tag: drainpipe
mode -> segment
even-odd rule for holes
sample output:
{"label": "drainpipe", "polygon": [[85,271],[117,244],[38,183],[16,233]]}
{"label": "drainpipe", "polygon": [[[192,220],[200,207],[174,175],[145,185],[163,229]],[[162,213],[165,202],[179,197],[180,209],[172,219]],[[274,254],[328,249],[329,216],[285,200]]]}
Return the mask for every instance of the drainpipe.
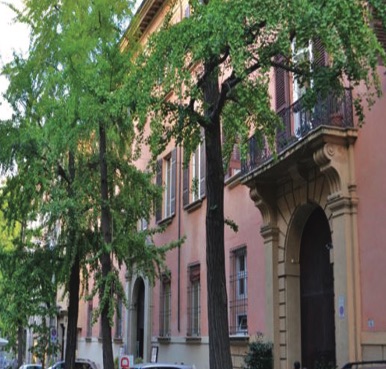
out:
{"label": "drainpipe", "polygon": [[[181,202],[182,193],[181,188],[182,164],[182,151],[181,146],[178,146],[179,161],[177,156],[177,163],[179,163],[178,168],[178,197],[177,195],[178,203],[178,240],[182,239],[181,238],[181,213],[182,209]],[[177,294],[177,324],[178,332],[180,332],[180,319],[181,289],[181,247],[179,244],[178,249],[178,269],[177,274],[178,272],[177,281],[178,285]]]}

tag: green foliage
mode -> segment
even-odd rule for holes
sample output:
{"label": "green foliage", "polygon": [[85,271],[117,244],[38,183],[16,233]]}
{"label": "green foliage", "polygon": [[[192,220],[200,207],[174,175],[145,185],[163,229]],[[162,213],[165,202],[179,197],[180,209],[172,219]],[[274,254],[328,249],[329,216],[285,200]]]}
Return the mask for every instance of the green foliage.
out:
{"label": "green foliage", "polygon": [[227,218],[226,220],[225,218],[225,224],[229,226],[232,230],[233,232],[237,233],[238,231],[238,227],[237,223],[236,223],[231,219]]}
{"label": "green foliage", "polygon": [[[108,6],[103,1],[93,2],[88,1],[68,2],[55,6],[49,1],[29,0],[24,13],[19,14],[19,20],[31,25],[31,45],[27,59],[15,54],[15,59],[3,69],[3,73],[11,80],[6,96],[15,110],[15,118],[0,125],[5,147],[1,152],[4,170],[17,166],[16,175],[8,179],[3,195],[9,196],[9,219],[22,219],[35,221],[38,215],[46,220],[40,226],[52,233],[60,222],[60,230],[56,240],[56,256],[64,260],[62,272],[58,274],[61,281],[66,281],[66,272],[77,254],[97,269],[97,255],[106,248],[113,253],[119,267],[125,262],[131,266],[138,261],[144,272],[150,276],[154,260],[161,266],[163,256],[144,247],[148,234],[136,232],[138,219],[149,219],[154,201],[161,195],[159,189],[151,183],[151,175],[138,170],[133,164],[136,153],[133,149],[135,134],[133,121],[127,111],[132,102],[132,92],[128,77],[131,67],[131,55],[121,51],[119,45],[124,30],[131,13],[132,4],[128,1],[116,1]],[[101,212],[99,160],[99,127],[102,121],[107,133],[108,145],[106,156],[108,165],[109,206],[113,222],[113,240],[111,245],[104,245],[98,224]],[[74,234],[74,245],[68,245],[68,233],[71,229]],[[161,255],[166,252],[167,247],[159,250]]]}
{"label": "green foliage", "polygon": [[[17,342],[17,332],[20,327],[27,327],[32,328],[38,334],[44,328],[42,324],[35,322],[40,322],[44,321],[48,318],[56,316],[56,290],[54,280],[54,273],[52,250],[43,247],[35,249],[33,242],[29,241],[30,237],[29,232],[23,232],[23,238],[21,234],[12,240],[12,246],[8,246],[0,245],[0,268],[1,272],[0,285],[0,289],[2,296],[0,303],[1,319],[1,327],[7,334],[10,346],[15,349]],[[39,340],[36,348],[38,357],[42,360],[48,351],[52,353],[59,348]],[[45,335],[49,337],[49,334],[45,331]],[[34,316],[33,320],[29,319]]]}
{"label": "green foliage", "polygon": [[136,357],[134,361],[134,364],[139,364],[143,362],[143,358],[140,357]]}
{"label": "green foliage", "polygon": [[264,342],[262,335],[259,335],[256,341],[250,343],[249,345],[247,354],[244,359],[244,364],[243,369],[273,369],[273,347],[272,343],[268,342]]}
{"label": "green foliage", "polygon": [[[219,0],[210,0],[206,5],[193,2],[192,16],[176,24],[165,22],[161,31],[153,34],[146,45],[143,54],[136,59],[139,67],[139,75],[134,75],[138,88],[137,114],[143,125],[149,118],[152,134],[149,138],[150,146],[155,154],[161,152],[172,138],[183,144],[188,153],[193,152],[198,142],[199,126],[206,127],[214,114],[220,114],[225,138],[224,157],[228,158],[236,138],[243,144],[253,130],[259,136],[274,137],[280,121],[271,107],[271,98],[269,89],[272,68],[278,65],[294,74],[304,86],[308,86],[305,100],[311,107],[317,96],[324,96],[348,84],[354,87],[363,81],[369,89],[359,98],[371,105],[375,94],[381,93],[376,68],[379,57],[385,58],[385,53],[370,26],[373,15],[368,9],[364,8],[362,0],[330,0],[326,1],[302,0],[293,1],[271,0],[237,0],[230,2]],[[296,48],[301,49],[317,38],[331,57],[329,66],[319,66],[311,60],[297,61],[292,54],[291,44],[296,38]],[[220,95],[210,108],[203,94],[204,85],[210,78],[219,79]],[[385,19],[385,6],[381,0],[369,1],[377,9],[377,13]],[[363,105],[357,104],[359,117],[363,120]],[[212,117],[204,114],[206,107],[212,111]],[[275,59],[276,55],[282,55],[280,64]],[[168,99],[172,90],[176,99]],[[211,68],[204,67],[210,64]]]}
{"label": "green foliage", "polygon": [[[383,0],[368,0],[373,9],[365,6],[363,0],[209,0],[204,2],[192,1],[192,13],[189,18],[173,19],[174,3],[160,30],[153,33],[135,59],[136,69],[129,74],[133,85],[137,87],[135,109],[131,112],[138,120],[140,129],[150,128],[150,133],[146,139],[154,158],[162,154],[170,141],[183,146],[185,163],[197,147],[204,131],[207,165],[207,217],[207,269],[211,272],[208,290],[221,290],[224,284],[225,268],[222,256],[224,251],[223,231],[224,217],[223,204],[224,160],[226,168],[235,143],[241,146],[241,152],[245,154],[248,137],[254,134],[258,142],[267,142],[274,150],[277,130],[282,126],[276,113],[271,92],[275,68],[281,68],[292,74],[305,90],[304,105],[311,109],[319,98],[324,98],[332,93],[340,95],[345,87],[355,87],[361,84],[367,88],[356,95],[354,105],[360,124],[365,121],[364,104],[370,107],[381,91],[377,67],[379,58],[386,60],[386,54],[371,27],[374,15],[379,15],[386,26],[386,12]],[[210,365],[212,369],[230,369],[231,363],[228,332],[218,333],[219,323],[214,320],[220,316],[226,320],[220,323],[226,325],[227,307],[215,300],[214,295],[208,297],[208,322],[210,338]],[[317,62],[318,52],[314,49],[314,58],[296,58],[297,54],[317,41],[330,56],[327,66]]]}
{"label": "green foliage", "polygon": [[[17,20],[29,24],[31,31],[31,41],[28,56],[14,55],[14,60],[4,67],[1,73],[8,78],[10,83],[5,96],[15,111],[12,121],[1,121],[0,126],[0,163],[3,171],[14,170],[5,185],[0,200],[0,204],[8,204],[4,212],[8,224],[22,221],[42,244],[27,243],[22,246],[23,252],[28,250],[31,255],[38,255],[44,248],[50,267],[38,263],[31,273],[42,273],[47,270],[53,287],[61,283],[69,293],[69,272],[79,258],[86,292],[89,278],[95,278],[101,293],[100,309],[107,307],[111,323],[117,298],[126,299],[119,277],[119,270],[123,265],[153,279],[159,269],[163,268],[165,254],[172,245],[156,248],[150,239],[155,230],[137,232],[138,220],[151,218],[154,202],[162,195],[152,182],[149,174],[136,168],[134,161],[138,158],[135,125],[127,109],[133,104],[134,91],[131,87],[130,77],[132,54],[128,51],[122,52],[120,45],[127,23],[132,16],[132,2],[128,0],[66,1],[56,4],[48,0],[27,0],[24,12],[17,12]],[[101,273],[101,255],[113,262],[111,270],[106,274]],[[22,325],[26,324],[26,317],[36,314],[31,305],[23,311]],[[107,211],[109,220],[106,229],[102,231],[103,211]],[[107,188],[107,198],[101,197],[102,185]],[[26,289],[23,298],[34,301]],[[106,147],[102,149],[101,136],[106,137]],[[104,234],[111,234],[111,242],[105,239]],[[15,276],[15,284],[21,283],[20,276]],[[41,332],[44,348],[45,332]],[[23,269],[18,266],[17,271],[21,273]]]}
{"label": "green foliage", "polygon": [[51,328],[47,323],[46,318],[47,317],[43,315],[40,319],[35,317],[33,322],[29,328],[32,328],[36,338],[35,344],[30,350],[33,355],[37,357],[40,362],[45,362],[47,357],[51,357],[57,355],[61,348],[59,343],[55,343],[51,342]]}

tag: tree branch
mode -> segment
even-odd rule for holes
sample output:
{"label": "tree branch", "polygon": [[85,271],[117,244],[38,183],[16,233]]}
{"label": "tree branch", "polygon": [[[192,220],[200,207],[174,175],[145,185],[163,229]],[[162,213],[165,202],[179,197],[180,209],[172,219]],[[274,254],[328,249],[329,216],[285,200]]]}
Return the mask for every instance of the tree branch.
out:
{"label": "tree branch", "polygon": [[198,88],[202,88],[208,77],[214,70],[217,67],[226,61],[230,54],[230,48],[228,44],[225,48],[223,55],[217,59],[217,61],[213,63],[213,62],[210,63],[211,67],[205,69],[203,75],[199,78],[197,82],[197,86]]}
{"label": "tree branch", "polygon": [[280,68],[285,70],[285,71],[294,73],[298,75],[305,75],[310,73],[306,73],[304,70],[294,67],[293,65],[281,63],[274,60],[271,61],[271,66],[276,68]]}
{"label": "tree branch", "polygon": [[234,70],[229,77],[221,84],[221,89],[219,97],[217,102],[216,107],[211,114],[211,118],[214,118],[217,114],[217,116],[221,114],[227,100],[230,92],[241,82],[251,74],[260,68],[260,63],[256,61],[256,63],[245,69],[245,77],[241,78],[236,75]]}
{"label": "tree branch", "polygon": [[65,171],[59,162],[57,164],[57,174],[61,177],[69,184],[71,183],[71,182],[67,175]]}

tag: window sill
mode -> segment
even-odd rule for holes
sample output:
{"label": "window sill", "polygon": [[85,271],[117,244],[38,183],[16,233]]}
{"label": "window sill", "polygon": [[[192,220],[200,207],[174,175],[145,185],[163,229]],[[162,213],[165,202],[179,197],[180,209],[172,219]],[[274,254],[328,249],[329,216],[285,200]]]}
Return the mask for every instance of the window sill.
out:
{"label": "window sill", "polygon": [[201,337],[199,336],[187,336],[185,339],[187,344],[197,344],[201,343]]}
{"label": "window sill", "polygon": [[159,336],[157,339],[160,344],[169,344],[171,340],[170,336]]}
{"label": "window sill", "polygon": [[202,206],[203,198],[199,198],[201,199],[195,200],[195,201],[184,206],[184,210],[185,210],[189,213],[190,213],[199,208]]}
{"label": "window sill", "polygon": [[174,219],[175,214],[173,212],[173,214],[167,217],[166,217],[156,223],[160,226],[165,226],[165,227],[172,223],[173,217]]}
{"label": "window sill", "polygon": [[249,336],[246,332],[246,334],[241,333],[239,334],[230,335],[229,340],[230,338],[230,343],[234,345],[238,345],[242,346],[243,345],[247,345],[249,342]]}

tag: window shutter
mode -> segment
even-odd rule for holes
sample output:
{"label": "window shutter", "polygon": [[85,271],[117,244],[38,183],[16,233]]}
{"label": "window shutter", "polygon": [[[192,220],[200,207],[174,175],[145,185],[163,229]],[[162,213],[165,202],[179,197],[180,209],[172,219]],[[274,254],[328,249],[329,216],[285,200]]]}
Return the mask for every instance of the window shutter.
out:
{"label": "window shutter", "polygon": [[320,39],[318,38],[313,40],[312,45],[313,62],[314,66],[322,67],[327,65],[327,55],[324,47]]}
{"label": "window shutter", "polygon": [[230,165],[229,163],[230,170],[230,174],[231,176],[238,172],[237,171],[241,169],[240,152],[240,148],[238,144],[236,143],[233,148],[230,160]]}
{"label": "window shutter", "polygon": [[171,157],[171,172],[172,170],[171,177],[171,214],[175,214],[176,202],[176,180],[177,176],[176,167],[176,159],[177,151],[175,148],[172,152]]}
{"label": "window shutter", "polygon": [[190,266],[189,274],[190,282],[194,283],[195,282],[200,280],[200,264],[198,264]]}
{"label": "window shutter", "polygon": [[[289,83],[288,78],[289,80],[288,72],[284,69],[276,66],[275,71],[275,79],[276,111],[278,112],[285,108],[289,106]],[[275,57],[275,62],[280,63],[285,59],[281,56]]]}
{"label": "window shutter", "polygon": [[183,169],[183,206],[185,206],[189,204],[189,167],[190,163],[189,163],[186,168]]}
{"label": "window shutter", "polygon": [[386,51],[386,31],[382,24],[381,20],[377,19],[376,18],[373,25],[374,31],[379,42],[382,46],[385,51]]}
{"label": "window shutter", "polygon": [[200,195],[199,193],[200,198],[204,197],[206,193],[206,180],[205,182],[206,174],[206,155],[205,146],[205,142],[204,139],[200,146]]}
{"label": "window shutter", "polygon": [[[162,159],[161,159],[157,161],[156,174],[156,185],[162,188]],[[162,199],[161,202],[156,204],[156,215],[155,213],[156,218],[156,222],[160,221],[162,218]]]}
{"label": "window shutter", "polygon": [[[370,5],[370,13],[371,11],[373,17],[372,22],[372,27],[379,43],[380,43],[384,50],[386,51],[386,20],[382,18],[375,8]],[[379,57],[379,65],[383,65],[382,61]],[[386,0],[382,1],[386,7]]]}

